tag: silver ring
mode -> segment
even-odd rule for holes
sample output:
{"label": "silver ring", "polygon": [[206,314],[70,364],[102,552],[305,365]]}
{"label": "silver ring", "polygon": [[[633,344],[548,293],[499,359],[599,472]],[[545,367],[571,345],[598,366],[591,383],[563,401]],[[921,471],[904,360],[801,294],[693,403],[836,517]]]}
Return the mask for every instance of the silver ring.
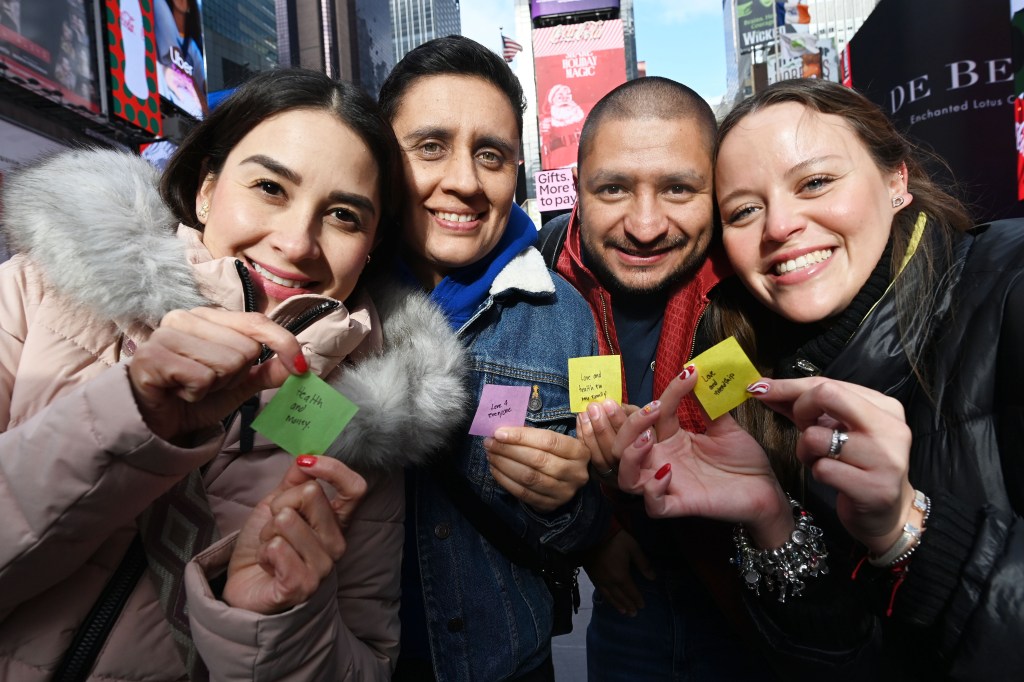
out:
{"label": "silver ring", "polygon": [[600,472],[595,469],[595,473],[602,479],[607,479],[618,473],[617,472],[617,467],[612,467],[608,470],[604,472]]}
{"label": "silver ring", "polygon": [[849,439],[848,435],[844,432],[838,429],[834,429],[832,432],[830,444],[827,454],[829,458],[838,460],[843,446]]}

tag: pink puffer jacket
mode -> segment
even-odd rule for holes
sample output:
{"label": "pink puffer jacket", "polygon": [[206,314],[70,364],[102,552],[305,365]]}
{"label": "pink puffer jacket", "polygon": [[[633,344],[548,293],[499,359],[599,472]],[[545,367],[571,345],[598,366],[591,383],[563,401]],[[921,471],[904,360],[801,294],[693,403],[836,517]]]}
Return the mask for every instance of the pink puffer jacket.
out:
{"label": "pink puffer jacket", "polygon": [[[57,157],[8,181],[4,197],[7,238],[16,255],[0,269],[0,519],[0,680],[48,680],[137,532],[135,517],[178,480],[209,461],[203,480],[223,539],[200,554],[186,569],[186,585],[193,636],[214,680],[387,680],[397,655],[399,582],[404,510],[402,467],[433,452],[464,410],[461,349],[441,315],[420,295],[373,289],[376,306],[359,294],[298,335],[312,368],[360,406],[360,411],[330,450],[366,477],[371,486],[346,534],[348,550],[311,600],[282,614],[264,616],[228,606],[214,597],[208,582],[224,572],[238,531],[256,503],[278,484],[292,457],[257,435],[252,451],[239,452],[236,427],[189,449],[178,448],[150,434],[136,408],[124,364],[131,347],[143,342],[164,312],[205,302],[242,310],[242,287],[231,259],[212,260],[192,228],[175,227],[155,191],[153,172],[137,157],[113,152],[77,151]],[[186,677],[149,576],[144,574],[128,601],[88,679],[106,681],[178,680]],[[282,322],[323,300],[320,296],[291,298],[271,315]]]}

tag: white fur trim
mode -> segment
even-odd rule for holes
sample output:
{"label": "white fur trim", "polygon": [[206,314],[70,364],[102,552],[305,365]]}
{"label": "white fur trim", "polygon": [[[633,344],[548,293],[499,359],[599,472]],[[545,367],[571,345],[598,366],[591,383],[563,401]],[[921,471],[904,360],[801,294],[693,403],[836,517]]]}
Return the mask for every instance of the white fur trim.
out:
{"label": "white fur trim", "polygon": [[158,195],[158,172],[141,158],[129,153],[97,149],[82,149],[63,152],[13,174],[4,183],[4,228],[12,252],[25,252],[42,270],[55,291],[101,318],[116,321],[123,329],[138,321],[154,326],[171,309],[196,307],[207,303],[198,291],[183,243],[175,235],[177,221]]}
{"label": "white fur trim", "polygon": [[381,319],[384,336],[384,348],[377,354],[363,358],[354,366],[342,366],[328,377],[328,382],[361,408],[326,453],[356,467],[379,468],[422,463],[441,448],[456,427],[464,423],[470,406],[466,378],[468,367],[465,350],[438,309],[423,293],[393,286],[387,287],[371,284],[369,288]]}
{"label": "white fur trim", "polygon": [[537,249],[531,246],[514,258],[497,276],[493,282],[489,294],[493,296],[510,289],[516,289],[531,293],[544,293],[551,294],[555,293],[555,286],[542,255]]}

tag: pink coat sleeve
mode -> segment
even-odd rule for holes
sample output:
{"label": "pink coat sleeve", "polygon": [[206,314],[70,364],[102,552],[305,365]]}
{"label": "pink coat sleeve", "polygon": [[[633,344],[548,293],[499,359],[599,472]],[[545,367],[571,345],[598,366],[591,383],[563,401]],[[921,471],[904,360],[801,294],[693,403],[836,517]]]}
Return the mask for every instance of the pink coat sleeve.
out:
{"label": "pink coat sleeve", "polygon": [[285,612],[267,616],[228,606],[213,594],[208,581],[225,572],[237,535],[231,535],[199,555],[186,568],[185,580],[192,633],[198,649],[210,671],[212,680],[238,681],[389,680],[398,655],[401,552],[403,540],[404,496],[401,472],[392,476],[376,478],[346,532],[348,550],[310,600]]}
{"label": "pink coat sleeve", "polygon": [[214,457],[220,449],[222,437],[215,437],[192,450],[175,447],[150,434],[135,406],[125,366],[118,364],[57,399],[29,419],[0,434],[0,536],[0,614],[69,576],[97,551],[100,545],[116,532],[132,526],[138,514],[188,472]]}

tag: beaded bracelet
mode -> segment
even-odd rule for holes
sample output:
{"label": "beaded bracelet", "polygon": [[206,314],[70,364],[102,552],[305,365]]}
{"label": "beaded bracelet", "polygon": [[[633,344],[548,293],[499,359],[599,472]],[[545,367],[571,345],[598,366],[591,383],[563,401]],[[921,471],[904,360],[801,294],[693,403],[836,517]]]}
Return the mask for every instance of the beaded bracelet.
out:
{"label": "beaded bracelet", "polygon": [[930,512],[931,504],[930,498],[920,491],[916,490],[912,506],[923,514],[922,522],[919,528],[908,522],[904,525],[901,535],[891,547],[878,557],[868,555],[868,562],[874,567],[891,567],[907,561],[920,544],[922,534],[925,529]]}
{"label": "beaded bracelet", "polygon": [[813,516],[799,505],[793,498],[788,500],[792,508],[796,526],[789,539],[783,546],[773,549],[759,549],[755,547],[742,524],[736,526],[734,533],[737,555],[729,561],[736,566],[747,587],[760,596],[762,584],[769,593],[779,589],[778,601],[784,603],[787,596],[799,596],[803,590],[807,579],[829,573],[825,560],[828,556],[821,529],[813,525]]}

